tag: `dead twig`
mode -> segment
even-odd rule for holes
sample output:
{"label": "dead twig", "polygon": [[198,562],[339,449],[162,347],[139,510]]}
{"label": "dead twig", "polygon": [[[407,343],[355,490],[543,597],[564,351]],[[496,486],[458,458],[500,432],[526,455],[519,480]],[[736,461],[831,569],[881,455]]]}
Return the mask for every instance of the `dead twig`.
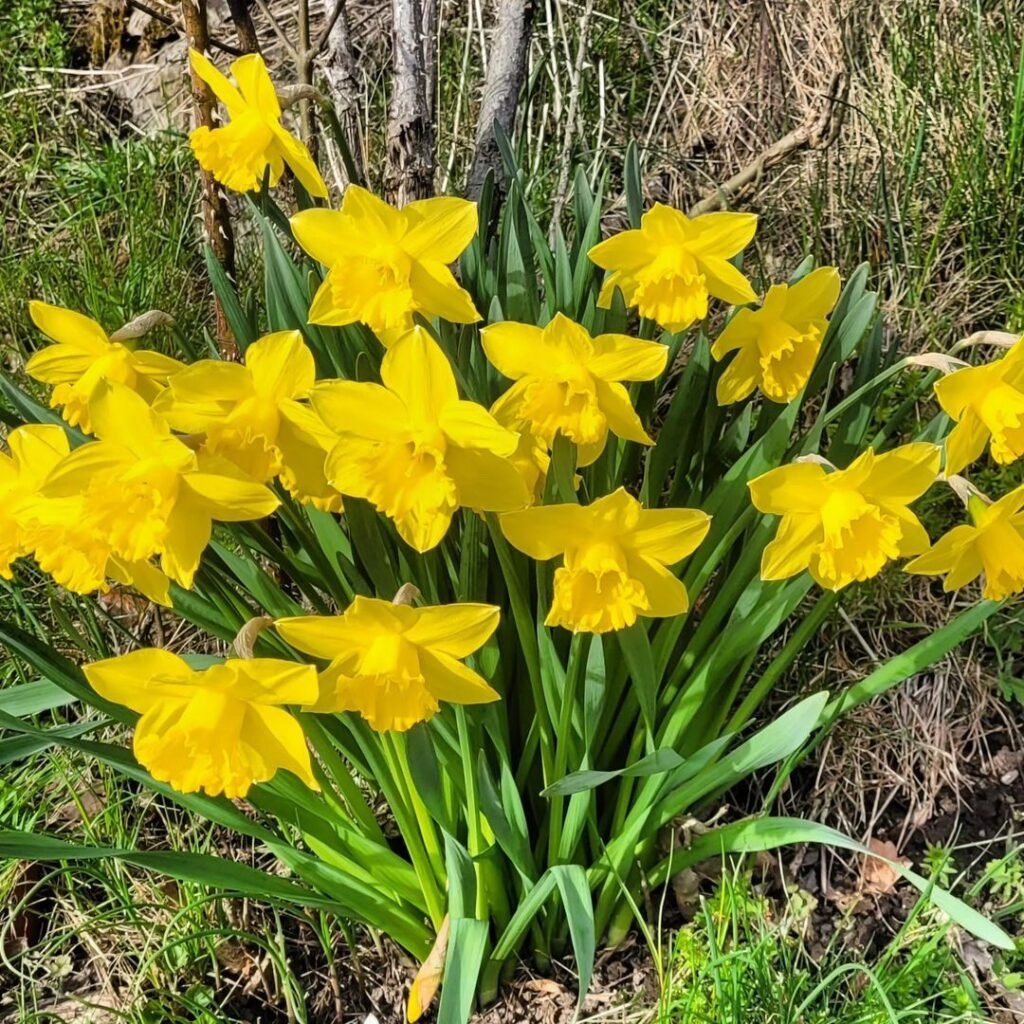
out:
{"label": "dead twig", "polygon": [[838,72],[834,77],[822,111],[818,118],[795,129],[773,143],[736,174],[707,194],[689,209],[688,215],[692,217],[723,208],[748,188],[758,182],[765,171],[803,149],[823,149],[830,145],[838,135],[846,109],[845,101],[849,86],[849,79],[845,72]]}
{"label": "dead twig", "polygon": [[[127,6],[135,9],[180,32],[185,32],[183,24],[174,17],[151,6],[141,0],[127,0]],[[210,47],[234,56],[242,56],[246,51],[231,44],[225,43],[211,36],[208,41]]]}

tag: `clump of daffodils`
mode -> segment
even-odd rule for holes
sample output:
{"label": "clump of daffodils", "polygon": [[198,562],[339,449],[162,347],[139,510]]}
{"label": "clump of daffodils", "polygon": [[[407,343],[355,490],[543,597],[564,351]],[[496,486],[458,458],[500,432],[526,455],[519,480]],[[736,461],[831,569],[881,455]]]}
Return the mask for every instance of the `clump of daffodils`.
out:
{"label": "clump of daffodils", "polygon": [[[133,754],[152,780],[180,792],[249,800],[282,831],[255,831],[311,889],[293,892],[386,931],[421,960],[449,936],[489,994],[529,933],[552,955],[566,939],[561,920],[529,928],[557,892],[571,914],[568,941],[579,943],[581,906],[591,935],[622,936],[638,891],[670,877],[662,828],[716,796],[762,754],[725,754],[765,694],[747,678],[766,641],[787,628],[817,586],[816,617],[844,592],[902,562],[910,573],[941,576],[947,591],[974,585],[992,602],[1024,593],[1024,487],[990,500],[959,475],[986,454],[1002,466],[1024,457],[1024,340],[980,366],[942,364],[936,419],[916,438],[875,423],[874,399],[896,368],[859,371],[853,393],[837,399],[817,387],[855,352],[871,368],[862,344],[875,298],[824,266],[759,290],[739,266],[758,226],[754,215],[729,212],[693,216],[657,203],[626,229],[588,248],[586,219],[570,247],[547,248],[520,206],[481,226],[475,203],[442,196],[395,207],[353,183],[334,209],[308,147],[287,128],[283,105],[258,55],[235,60],[229,78],[196,52],[190,65],[224,106],[223,121],[190,135],[199,165],[228,189],[262,194],[293,175],[305,209],[263,220],[268,250],[266,315],[228,295],[249,326],[239,358],[179,363],[125,330],[109,332],[81,313],[33,300],[28,315],[40,332],[26,372],[52,390],[38,420],[10,429],[0,459],[0,578],[13,580],[27,557],[68,591],[87,595],[126,585],[233,645],[225,657],[147,648],[92,662],[83,671],[98,703],[134,722]],[[968,520],[932,542],[918,502],[940,480],[966,498]],[[381,830],[367,787],[379,787],[402,843]],[[799,655],[799,643],[786,644],[765,680]],[[814,714],[786,758],[816,729],[826,694]]]}

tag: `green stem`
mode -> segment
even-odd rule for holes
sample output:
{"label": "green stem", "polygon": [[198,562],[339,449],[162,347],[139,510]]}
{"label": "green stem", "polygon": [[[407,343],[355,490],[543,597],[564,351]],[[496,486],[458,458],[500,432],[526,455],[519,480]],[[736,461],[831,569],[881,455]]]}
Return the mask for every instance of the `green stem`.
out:
{"label": "green stem", "polygon": [[477,858],[484,852],[484,844],[483,840],[475,770],[476,761],[465,708],[461,705],[456,705],[454,709],[457,723],[466,797],[467,835],[468,851],[474,862],[474,870],[476,881],[476,903],[475,912],[478,920],[487,920],[488,916],[487,888],[482,865]]}

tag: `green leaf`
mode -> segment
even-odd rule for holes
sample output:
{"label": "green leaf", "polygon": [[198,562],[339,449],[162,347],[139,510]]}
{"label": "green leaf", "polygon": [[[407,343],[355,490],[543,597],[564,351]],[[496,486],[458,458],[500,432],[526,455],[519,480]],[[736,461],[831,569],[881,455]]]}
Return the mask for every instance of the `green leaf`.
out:
{"label": "green leaf", "polygon": [[668,772],[682,765],[685,761],[675,750],[664,748],[655,751],[643,757],[624,768],[616,770],[583,770],[570,773],[543,790],[542,795],[546,797],[557,795],[568,795],[593,789],[611,780],[622,777],[630,778],[651,776]]}
{"label": "green leaf", "polygon": [[448,885],[448,910],[452,919],[471,918],[475,916],[476,890],[476,877],[473,862],[464,846],[445,830],[442,829],[445,847],[445,863]]}
{"label": "green leaf", "polygon": [[472,1011],[488,938],[488,922],[467,918],[453,918],[450,923],[449,940],[437,1020],[439,1024],[467,1024]]}
{"label": "green leaf", "polygon": [[566,914],[578,973],[578,1004],[582,1004],[590,985],[596,953],[596,938],[592,895],[585,870],[580,865],[557,865],[550,869],[558,887]]}
{"label": "green leaf", "polygon": [[0,691],[0,710],[16,717],[26,717],[69,705],[75,703],[75,698],[50,680],[41,679],[33,682],[12,686]]}
{"label": "green leaf", "polygon": [[256,325],[250,321],[242,308],[235,287],[209,245],[205,245],[203,252],[208,275],[215,294],[219,302],[228,325],[238,345],[239,351],[244,354],[249,345],[256,341],[259,335]]}
{"label": "green leaf", "polygon": [[615,633],[627,665],[646,726],[653,734],[658,682],[657,673],[648,635],[642,621],[638,621],[632,626]]}
{"label": "green leaf", "polygon": [[550,868],[523,897],[497,942],[491,956],[491,960],[499,963],[509,957],[515,951],[533,920],[538,914],[554,890],[557,883]]}
{"label": "green leaf", "polygon": [[640,226],[644,205],[641,172],[637,146],[635,140],[630,140],[627,146],[624,162],[624,182],[626,205],[630,227],[637,230]]}
{"label": "green leaf", "polygon": [[[499,846],[523,877],[532,882],[536,880],[538,873],[530,845],[525,818],[519,805],[519,814],[510,818],[506,813],[489,769],[485,750],[480,750],[477,762],[477,785],[481,808]],[[511,790],[518,804],[519,797],[513,783]]]}

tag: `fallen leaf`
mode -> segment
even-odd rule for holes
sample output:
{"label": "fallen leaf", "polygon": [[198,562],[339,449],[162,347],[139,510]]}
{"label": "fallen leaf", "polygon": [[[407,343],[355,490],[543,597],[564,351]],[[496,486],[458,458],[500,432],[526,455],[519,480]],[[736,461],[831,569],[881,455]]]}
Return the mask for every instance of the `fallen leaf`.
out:
{"label": "fallen leaf", "polygon": [[911,861],[900,856],[896,847],[891,841],[872,838],[866,843],[873,855],[862,856],[860,888],[862,892],[878,895],[882,895],[893,891],[901,877],[896,865],[907,867],[911,866]]}
{"label": "fallen leaf", "polygon": [[431,1006],[441,982],[449,936],[449,917],[446,915],[437,934],[433,947],[418,971],[410,989],[407,1005],[407,1020],[412,1024],[417,1021]]}
{"label": "fallen leaf", "polygon": [[566,992],[564,988],[556,982],[550,979],[537,978],[535,979],[530,979],[523,983],[523,988],[547,995],[555,996],[559,996]]}

